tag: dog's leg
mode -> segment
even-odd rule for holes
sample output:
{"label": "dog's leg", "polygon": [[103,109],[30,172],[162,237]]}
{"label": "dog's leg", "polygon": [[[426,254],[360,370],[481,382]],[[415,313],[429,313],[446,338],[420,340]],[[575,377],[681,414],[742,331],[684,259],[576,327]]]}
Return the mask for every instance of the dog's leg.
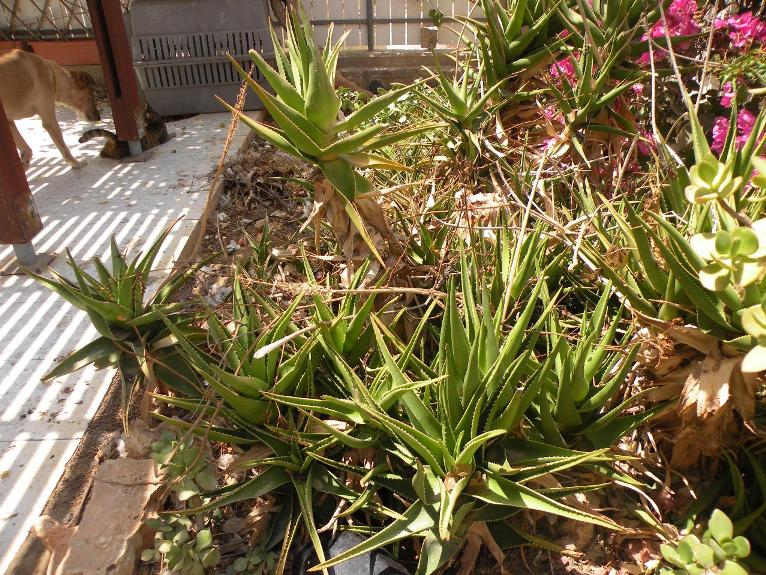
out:
{"label": "dog's leg", "polygon": [[9,121],[9,124],[14,141],[19,152],[21,161],[24,168],[26,169],[30,164],[32,156],[32,150],[23,138],[17,128],[14,121]]}
{"label": "dog's leg", "polygon": [[57,147],[65,160],[74,169],[80,168],[86,164],[76,160],[70,152],[65,142],[55,114],[55,109],[54,109],[45,114],[40,114],[43,126],[50,136],[54,143]]}

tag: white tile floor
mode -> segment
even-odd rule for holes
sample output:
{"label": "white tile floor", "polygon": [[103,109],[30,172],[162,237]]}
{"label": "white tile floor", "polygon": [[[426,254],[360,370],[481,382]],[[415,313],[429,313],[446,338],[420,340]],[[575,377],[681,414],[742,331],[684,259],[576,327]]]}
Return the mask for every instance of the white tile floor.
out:
{"label": "white tile floor", "polygon": [[[77,121],[71,111],[60,109],[58,115],[67,143],[76,158],[89,160],[81,170],[72,170],[63,160],[36,118],[16,123],[35,153],[27,175],[44,227],[33,242],[38,252],[58,253],[50,267],[63,274],[69,272],[63,253],[68,247],[78,264],[95,257],[108,258],[110,237],[115,234],[119,245],[133,255],[150,244],[169,223],[181,218],[166,241],[157,260],[157,270],[170,270],[203,212],[207,195],[208,175],[221,154],[229,118],[227,114],[202,115],[167,125],[177,137],[154,151],[147,163],[121,163],[97,157],[103,141],[98,138],[82,145],[76,142],[82,132],[92,126]],[[114,373],[107,371],[97,372],[89,368],[44,384],[39,379],[61,358],[96,337],[85,314],[25,276],[0,276],[0,573],[4,573],[50,495],[101,402]],[[0,246],[0,265],[13,257],[10,246]],[[241,125],[230,150],[236,151],[247,132]]]}

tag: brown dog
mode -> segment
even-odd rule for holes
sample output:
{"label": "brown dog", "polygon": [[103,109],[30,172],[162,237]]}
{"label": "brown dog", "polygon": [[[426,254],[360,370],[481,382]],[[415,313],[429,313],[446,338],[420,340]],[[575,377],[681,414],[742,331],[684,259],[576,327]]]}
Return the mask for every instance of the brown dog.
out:
{"label": "brown dog", "polygon": [[14,120],[39,115],[46,130],[66,161],[75,169],[84,165],[73,157],[65,143],[55,112],[56,102],[76,111],[81,118],[94,122],[99,121],[100,116],[95,103],[94,90],[95,82],[89,74],[82,72],[70,72],[55,63],[28,52],[14,50],[0,57],[0,99],[10,122],[11,130],[23,164],[28,167],[33,152],[23,139],[15,125]]}

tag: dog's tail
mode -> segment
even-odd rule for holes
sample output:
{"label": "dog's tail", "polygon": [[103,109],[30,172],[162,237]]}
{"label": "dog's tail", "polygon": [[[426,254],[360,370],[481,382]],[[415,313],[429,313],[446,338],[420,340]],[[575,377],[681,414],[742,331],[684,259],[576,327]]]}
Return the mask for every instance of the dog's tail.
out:
{"label": "dog's tail", "polygon": [[103,137],[109,140],[113,141],[117,141],[117,135],[105,129],[90,129],[83,133],[79,140],[80,144],[86,142],[98,137]]}

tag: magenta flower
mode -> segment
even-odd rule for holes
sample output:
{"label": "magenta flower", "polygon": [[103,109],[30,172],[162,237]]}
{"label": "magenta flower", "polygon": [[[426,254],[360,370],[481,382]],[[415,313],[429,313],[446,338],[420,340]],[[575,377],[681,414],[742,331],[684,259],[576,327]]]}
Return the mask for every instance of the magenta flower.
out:
{"label": "magenta flower", "polygon": [[726,82],[723,86],[723,94],[720,101],[721,105],[726,108],[731,108],[731,102],[734,97],[735,93],[731,82]]}
{"label": "magenta flower", "polygon": [[[696,34],[701,29],[694,19],[694,17],[698,9],[696,0],[674,0],[668,8],[665,13],[668,29],[667,29],[669,37],[683,36]],[[650,38],[660,38],[665,36],[665,29],[661,20],[654,24],[650,30],[642,36],[642,40],[646,40]],[[641,65],[648,65],[649,61],[649,53],[647,52],[640,56],[637,62]],[[660,61],[666,57],[666,51],[658,48],[655,52],[656,61]]]}
{"label": "magenta flower", "polygon": [[545,118],[550,121],[559,123],[563,124],[564,120],[563,116],[555,106],[547,106],[542,109],[542,113]]}
{"label": "magenta flower", "polygon": [[637,144],[638,151],[644,156],[648,156],[652,154],[652,152],[656,150],[656,142],[653,136],[653,134],[647,131],[639,132],[639,138]]}
{"label": "magenta flower", "polygon": [[735,140],[737,149],[741,149],[744,145],[751,134],[756,120],[756,116],[746,109],[742,109],[739,113],[737,119],[737,125],[738,133]]}
{"label": "magenta flower", "polygon": [[754,16],[750,10],[740,14],[719,18],[715,24],[716,29],[720,30],[725,29],[727,33],[729,41],[733,47],[741,50],[747,48],[754,42],[766,42],[766,22],[759,19]]}
{"label": "magenta flower", "polygon": [[723,149],[729,129],[729,118],[724,116],[719,116],[714,119],[714,124],[712,130],[713,141],[711,145],[711,150],[717,154],[720,154]]}
{"label": "magenta flower", "polygon": [[[737,132],[734,140],[736,149],[740,149],[745,145],[753,130],[756,119],[755,115],[747,109],[743,109],[739,111],[736,124]],[[714,124],[712,130],[712,135],[713,141],[710,147],[713,152],[720,154],[723,149],[730,127],[729,117],[719,116],[714,119]]]}
{"label": "magenta flower", "polygon": [[551,65],[550,74],[553,78],[558,80],[560,86],[562,83],[562,79],[566,80],[571,86],[576,82],[576,74],[573,60],[573,56],[569,55],[555,62]]}

